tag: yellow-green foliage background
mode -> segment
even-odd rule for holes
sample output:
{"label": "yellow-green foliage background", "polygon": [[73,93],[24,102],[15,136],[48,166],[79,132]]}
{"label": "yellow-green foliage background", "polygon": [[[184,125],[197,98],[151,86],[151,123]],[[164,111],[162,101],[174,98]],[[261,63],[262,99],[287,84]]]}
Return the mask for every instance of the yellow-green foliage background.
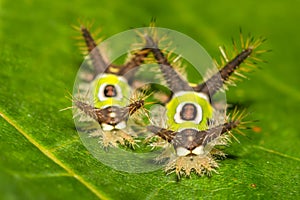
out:
{"label": "yellow-green foliage background", "polygon": [[[269,0],[235,1],[163,1],[159,0],[145,1],[53,1],[37,0],[15,1],[1,0],[0,5],[0,190],[0,199],[189,199],[299,199],[300,129],[299,52],[300,42],[299,31],[300,8],[298,1],[273,1]],[[219,57],[218,46],[230,43],[231,37],[237,38],[240,26],[246,32],[250,32],[254,35],[265,35],[269,41],[263,46],[274,51],[264,56],[268,63],[260,65],[261,69],[250,75],[251,81],[245,81],[230,89],[227,95],[229,103],[245,106],[252,112],[251,118],[261,120],[256,125],[262,128],[260,133],[248,132],[248,137],[239,137],[241,144],[234,143],[226,152],[233,156],[221,162],[219,173],[210,178],[193,176],[189,179],[183,179],[177,183],[174,175],[167,176],[161,171],[142,174],[131,174],[115,171],[94,159],[82,144],[74,128],[71,112],[58,112],[59,109],[69,106],[70,102],[64,97],[67,91],[71,91],[76,72],[83,59],[72,38],[76,33],[71,28],[71,24],[77,24],[77,20],[95,20],[95,25],[102,28],[102,35],[107,37],[133,27],[147,26],[152,17],[156,17],[158,26],[176,30],[186,34],[196,40],[205,47],[212,57]]]}

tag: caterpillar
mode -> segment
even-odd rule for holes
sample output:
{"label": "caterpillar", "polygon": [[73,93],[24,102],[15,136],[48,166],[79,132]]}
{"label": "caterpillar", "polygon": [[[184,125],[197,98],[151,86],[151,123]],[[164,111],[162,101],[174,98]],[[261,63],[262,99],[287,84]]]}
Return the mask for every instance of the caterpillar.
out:
{"label": "caterpillar", "polygon": [[[150,49],[142,48],[135,52],[133,54],[126,63],[119,65],[109,63],[98,47],[92,35],[87,27],[82,25],[74,28],[80,32],[85,42],[83,50],[85,50],[89,58],[92,73],[88,75],[88,73],[83,73],[83,81],[76,87],[79,92],[75,91],[82,96],[82,90],[87,93],[86,98],[75,97],[73,100],[73,105],[78,110],[76,116],[80,115],[84,115],[90,119],[99,124],[102,130],[96,130],[89,135],[98,137],[102,137],[101,143],[103,143],[104,147],[129,144],[132,147],[135,143],[132,134],[126,133],[128,119],[140,109],[143,109],[145,96],[140,95],[138,99],[129,97],[134,97],[130,83],[131,79],[134,75],[136,68],[143,64],[147,56],[150,52]],[[88,100],[92,101],[90,104]]]}
{"label": "caterpillar", "polygon": [[[258,50],[265,38],[254,38],[250,36],[244,39],[241,33],[239,44],[233,40],[234,52],[230,55],[221,47],[222,58],[220,63],[215,62],[219,71],[209,74],[202,83],[190,84],[177,69],[175,65],[180,65],[178,57],[171,59],[172,51],[168,53],[160,44],[165,38],[155,38],[161,34],[156,34],[154,26],[139,31],[137,35],[144,41],[136,51],[130,53],[131,57],[123,64],[111,64],[104,54],[102,49],[98,48],[95,41],[88,28],[81,26],[76,28],[81,34],[85,42],[84,47],[88,60],[86,70],[79,73],[81,80],[75,88],[79,90],[73,100],[73,104],[76,109],[75,117],[79,116],[79,121],[84,122],[76,128],[82,128],[92,136],[102,138],[98,141],[102,143],[104,147],[113,146],[135,146],[135,131],[130,130],[128,121],[141,111],[145,111],[145,101],[150,95],[135,95],[133,83],[137,71],[144,63],[153,63],[159,66],[158,73],[160,72],[170,92],[163,104],[166,113],[161,112],[157,113],[162,119],[160,124],[155,124],[151,118],[146,129],[155,136],[149,136],[163,142],[165,151],[156,159],[161,163],[165,164],[166,173],[176,173],[178,177],[184,176],[191,176],[192,172],[200,176],[205,175],[210,175],[219,168],[218,158],[225,157],[225,153],[218,149],[218,145],[227,145],[231,137],[235,138],[231,131],[242,133],[249,122],[245,121],[246,111],[239,111],[235,109],[232,113],[225,115],[226,109],[218,107],[213,100],[219,92],[227,89],[231,85],[235,85],[241,78],[245,78],[244,72],[248,72],[255,68],[257,61],[261,61],[258,56],[267,50]],[[135,165],[132,160],[129,167],[119,166],[119,160],[112,159],[114,164],[118,166],[117,169],[123,168],[128,171],[130,167],[139,165],[142,163],[146,164],[140,170],[145,170],[147,165],[149,170],[156,168],[149,164],[145,157],[151,158],[154,154],[141,155],[132,151],[134,157],[139,159]],[[146,137],[144,144],[148,142],[150,146],[159,147],[159,143],[154,143]],[[160,30],[162,34],[171,35],[170,31]],[[92,125],[96,123],[100,126],[100,130]],[[82,98],[85,92],[87,97]],[[126,152],[127,157],[131,152]],[[144,149],[138,149],[139,153]],[[148,76],[152,76],[146,71]]]}
{"label": "caterpillar", "polygon": [[[247,72],[256,65],[254,61],[260,61],[257,55],[267,51],[256,49],[264,42],[264,38],[255,39],[249,36],[245,41],[241,32],[240,37],[240,49],[234,40],[233,43],[235,52],[230,60],[223,50],[223,58],[219,67],[219,71],[208,78],[203,82],[193,86],[183,78],[174,68],[171,61],[163,52],[159,47],[159,42],[151,36],[147,36],[147,45],[151,51],[157,63],[168,86],[172,93],[165,104],[166,112],[166,127],[162,127],[152,124],[147,127],[148,130],[167,143],[166,147],[171,148],[173,153],[165,169],[167,173],[176,173],[178,177],[184,176],[190,176],[193,171],[200,176],[205,174],[210,175],[219,167],[215,157],[223,157],[226,155],[215,147],[219,145],[227,145],[232,129],[238,132],[242,129],[246,128],[246,122],[243,120],[245,116],[245,111],[240,112],[236,110],[231,114],[225,117],[225,122],[220,122],[218,114],[218,109],[213,106],[211,100],[216,93],[230,85],[234,85],[239,77],[245,77],[241,72]],[[170,150],[166,148],[166,152],[170,152]],[[163,154],[163,158],[168,157]]]}

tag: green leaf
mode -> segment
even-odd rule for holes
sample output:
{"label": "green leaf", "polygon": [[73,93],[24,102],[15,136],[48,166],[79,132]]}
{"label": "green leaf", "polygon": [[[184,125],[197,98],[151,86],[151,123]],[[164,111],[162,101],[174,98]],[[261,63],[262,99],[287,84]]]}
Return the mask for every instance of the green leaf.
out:
{"label": "green leaf", "polygon": [[[299,5],[292,1],[222,1],[162,2],[157,0],[145,2],[137,1],[107,2],[91,1],[58,2],[52,1],[32,1],[14,2],[2,0],[0,4],[0,116],[0,199],[224,199],[300,199],[299,173],[300,153],[299,132],[300,104],[298,54],[300,44],[298,20],[300,18],[298,10]],[[238,137],[241,143],[234,142],[226,151],[229,155],[227,159],[220,162],[219,174],[215,174],[211,177],[198,177],[184,178],[178,182],[174,174],[166,176],[162,170],[147,173],[135,174],[116,171],[102,164],[91,155],[82,144],[76,132],[70,111],[59,112],[60,109],[70,106],[70,102],[64,97],[67,91],[71,91],[76,72],[83,59],[72,38],[76,34],[71,28],[71,24],[77,24],[76,19],[95,19],[95,26],[103,27],[102,35],[107,37],[131,27],[147,25],[152,16],[156,16],[158,26],[169,28],[182,32],[192,37],[203,45],[213,57],[218,57],[217,45],[229,43],[231,37],[238,37],[239,26],[255,35],[265,35],[269,40],[264,46],[274,50],[264,57],[269,62],[261,65],[262,69],[251,74],[250,79],[238,84],[238,87],[231,87],[227,94],[228,102],[247,107],[252,111],[251,118],[261,120],[255,125],[261,128],[261,132],[247,131],[247,137]]]}

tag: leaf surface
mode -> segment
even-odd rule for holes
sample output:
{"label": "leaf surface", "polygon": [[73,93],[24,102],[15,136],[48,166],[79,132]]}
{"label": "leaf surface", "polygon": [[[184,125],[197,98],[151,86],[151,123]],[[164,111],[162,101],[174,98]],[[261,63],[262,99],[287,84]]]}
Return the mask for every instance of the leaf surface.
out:
{"label": "leaf surface", "polygon": [[[300,153],[300,103],[298,52],[300,44],[298,20],[300,16],[295,2],[289,1],[276,2],[272,1],[231,2],[219,1],[207,2],[203,1],[179,2],[178,3],[155,1],[144,3],[138,1],[106,2],[92,1],[88,2],[76,1],[72,2],[28,1],[16,3],[5,0],[0,3],[0,129],[0,199],[7,199],[228,199],[300,199],[299,173]],[[220,162],[219,174],[215,174],[211,177],[198,177],[184,178],[178,182],[174,174],[167,176],[160,170],[151,173],[133,174],[116,171],[102,164],[91,155],[82,144],[74,126],[71,111],[59,112],[60,109],[70,106],[70,102],[65,97],[67,91],[71,91],[77,70],[83,60],[72,38],[76,34],[69,25],[76,24],[76,19],[95,19],[96,25],[103,28],[103,35],[107,37],[131,27],[138,27],[147,24],[152,16],[156,16],[159,26],[181,31],[200,42],[214,58],[218,56],[217,48],[219,44],[229,43],[232,36],[237,36],[239,26],[255,35],[260,33],[269,39],[265,47],[274,51],[265,56],[269,63],[261,65],[262,69],[249,75],[250,79],[238,84],[238,87],[231,87],[227,95],[228,102],[246,107],[251,111],[250,118],[260,120],[256,125],[261,131],[247,131],[248,137],[238,137],[241,143],[234,142],[226,151],[229,155],[227,159]]]}

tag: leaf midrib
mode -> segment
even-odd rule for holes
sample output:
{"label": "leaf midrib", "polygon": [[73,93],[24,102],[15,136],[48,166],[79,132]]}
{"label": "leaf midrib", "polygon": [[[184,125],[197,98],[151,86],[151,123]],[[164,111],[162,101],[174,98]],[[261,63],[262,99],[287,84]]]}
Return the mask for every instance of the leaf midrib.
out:
{"label": "leaf midrib", "polygon": [[59,160],[51,151],[47,149],[39,143],[27,133],[15,122],[10,117],[6,115],[0,110],[0,116],[12,126],[21,134],[33,145],[46,156],[55,163],[65,170],[70,176],[74,178],[78,181],[100,199],[107,200],[109,199],[104,193],[96,189],[95,186],[86,181],[83,177],[78,174],[69,167]]}
{"label": "leaf midrib", "polygon": [[266,148],[258,145],[253,145],[254,148],[270,153],[276,155],[289,159],[297,161],[300,161],[300,158],[291,156],[280,152],[275,151],[271,149]]}

